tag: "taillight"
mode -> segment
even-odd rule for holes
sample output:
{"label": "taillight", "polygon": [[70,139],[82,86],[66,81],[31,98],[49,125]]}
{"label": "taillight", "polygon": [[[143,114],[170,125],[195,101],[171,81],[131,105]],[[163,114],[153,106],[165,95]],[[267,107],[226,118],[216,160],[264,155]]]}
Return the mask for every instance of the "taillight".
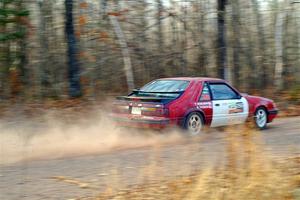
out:
{"label": "taillight", "polygon": [[168,109],[167,108],[155,107],[142,107],[142,115],[151,116],[166,117],[169,115]]}
{"label": "taillight", "polygon": [[121,102],[117,102],[113,104],[113,108],[112,109],[114,113],[119,113],[137,115],[151,116],[164,117],[168,117],[169,115],[169,110],[166,108],[161,104],[135,104],[131,102],[127,103]]}

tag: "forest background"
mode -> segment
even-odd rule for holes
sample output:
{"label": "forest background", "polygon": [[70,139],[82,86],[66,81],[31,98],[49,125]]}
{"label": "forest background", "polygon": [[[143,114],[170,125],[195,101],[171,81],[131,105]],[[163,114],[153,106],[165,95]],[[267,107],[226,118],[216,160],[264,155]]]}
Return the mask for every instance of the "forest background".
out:
{"label": "forest background", "polygon": [[289,0],[270,0],[266,1],[256,0],[145,0],[64,0],[0,0],[0,100],[37,101],[66,99],[80,97],[93,100],[102,99],[104,96],[125,93],[131,89],[140,87],[151,80],[162,77],[185,76],[204,76],[224,78],[240,90],[252,94],[258,94],[277,99],[286,96],[288,100],[299,102],[300,87],[300,2]]}

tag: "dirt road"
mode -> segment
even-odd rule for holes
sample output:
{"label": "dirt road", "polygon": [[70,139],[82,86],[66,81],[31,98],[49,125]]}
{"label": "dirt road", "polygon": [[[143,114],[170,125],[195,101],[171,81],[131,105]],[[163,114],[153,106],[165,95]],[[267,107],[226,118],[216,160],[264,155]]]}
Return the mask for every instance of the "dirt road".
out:
{"label": "dirt road", "polygon": [[[225,156],[226,133],[221,131],[212,130],[203,137],[198,139],[183,139],[168,143],[159,143],[155,145],[151,145],[141,146],[137,148],[126,148],[89,155],[56,159],[35,160],[19,162],[14,164],[0,166],[0,199],[7,200],[18,199],[74,199],[85,196],[93,196],[103,192],[109,192],[115,189],[144,182],[155,180],[159,180],[169,177],[188,175],[199,169],[203,166],[220,165],[225,162],[226,154]],[[300,117],[279,119],[272,123],[267,130],[261,132],[257,141],[262,144],[263,152],[275,157],[284,157],[300,155]],[[149,140],[148,135],[144,140]]]}

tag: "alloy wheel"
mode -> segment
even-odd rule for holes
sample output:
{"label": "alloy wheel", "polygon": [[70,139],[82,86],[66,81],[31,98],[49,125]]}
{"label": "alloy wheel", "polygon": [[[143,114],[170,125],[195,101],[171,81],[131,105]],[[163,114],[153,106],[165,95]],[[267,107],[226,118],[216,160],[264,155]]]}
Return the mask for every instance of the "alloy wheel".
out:
{"label": "alloy wheel", "polygon": [[201,132],[203,124],[202,119],[199,115],[200,114],[195,113],[193,114],[191,114],[188,119],[187,126],[188,132],[192,135],[197,135]]}
{"label": "alloy wheel", "polygon": [[260,128],[260,129],[265,128],[267,121],[267,115],[266,111],[262,108],[258,109],[256,113],[255,120],[257,127]]}

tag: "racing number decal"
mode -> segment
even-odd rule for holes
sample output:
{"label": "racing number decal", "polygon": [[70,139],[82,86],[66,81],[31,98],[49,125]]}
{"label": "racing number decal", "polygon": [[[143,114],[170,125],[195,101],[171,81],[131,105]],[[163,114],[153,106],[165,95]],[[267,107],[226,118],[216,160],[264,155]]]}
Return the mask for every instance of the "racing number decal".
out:
{"label": "racing number decal", "polygon": [[229,103],[228,112],[229,124],[235,124],[244,123],[246,120],[248,116],[249,112],[249,106],[247,100],[243,97],[239,100],[233,101]]}
{"label": "racing number decal", "polygon": [[211,127],[224,126],[224,125],[245,123],[246,120],[248,116],[248,104],[247,100],[243,97],[241,99],[223,100],[215,100],[212,102],[213,110],[213,118],[211,123]]}
{"label": "racing number decal", "polygon": [[244,106],[243,102],[230,102],[228,105],[228,112],[229,114],[236,113],[240,113],[244,112]]}

